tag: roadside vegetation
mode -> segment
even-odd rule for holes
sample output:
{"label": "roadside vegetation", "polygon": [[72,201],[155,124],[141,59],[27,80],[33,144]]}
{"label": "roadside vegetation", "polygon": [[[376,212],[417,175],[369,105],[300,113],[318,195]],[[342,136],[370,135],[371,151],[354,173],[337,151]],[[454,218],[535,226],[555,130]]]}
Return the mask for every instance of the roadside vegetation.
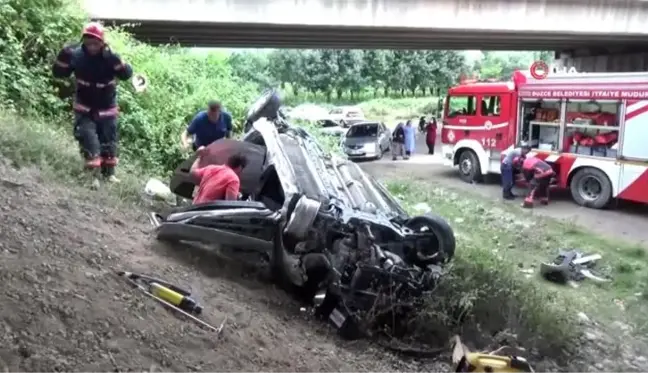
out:
{"label": "roadside vegetation", "polygon": [[[579,323],[577,312],[600,314],[602,323],[618,315],[636,331],[643,331],[646,326],[644,305],[648,275],[644,251],[640,248],[610,243],[573,227],[534,217],[435,186],[418,182],[392,181],[388,186],[414,214],[418,203],[426,202],[438,213],[447,218],[456,230],[458,241],[456,260],[413,329],[419,341],[437,345],[444,344],[452,333],[467,335],[478,349],[499,343],[520,345],[535,356],[562,357],[569,353],[577,354],[578,344],[585,330]],[[469,66],[457,52],[309,51],[277,51],[250,62],[245,54],[194,53],[172,46],[157,48],[137,42],[124,31],[115,30],[110,33],[109,43],[142,74],[149,79],[149,87],[144,94],[136,94],[128,83],[119,85],[123,154],[119,171],[124,183],[110,188],[113,196],[126,203],[139,203],[143,184],[149,175],[167,175],[185,156],[178,146],[179,135],[187,121],[211,99],[220,99],[239,121],[257,93],[266,86],[281,85],[287,87],[287,99],[293,105],[301,102],[358,103],[370,118],[397,120],[435,113],[438,96],[462,74],[481,68],[494,76],[504,74],[506,69],[486,58],[479,67]],[[0,8],[0,22],[5,25],[0,32],[0,156],[11,160],[16,167],[36,164],[47,178],[77,184],[80,179],[79,155],[71,134],[69,111],[70,82],[53,81],[48,73],[54,56],[63,45],[76,40],[85,18],[76,5],[66,0],[36,1],[7,0]],[[597,285],[586,282],[578,289],[555,288],[534,277],[529,279],[520,269],[536,269],[539,262],[550,259],[560,248],[573,248],[602,253],[609,273],[616,279],[609,284]],[[326,147],[334,150],[337,144],[330,139],[322,139]],[[317,66],[326,66],[328,75],[313,70]],[[415,75],[417,68],[429,75]],[[368,66],[384,66],[371,72]],[[618,299],[624,304],[624,310],[618,309]],[[255,72],[264,72],[265,76],[251,76]]]}

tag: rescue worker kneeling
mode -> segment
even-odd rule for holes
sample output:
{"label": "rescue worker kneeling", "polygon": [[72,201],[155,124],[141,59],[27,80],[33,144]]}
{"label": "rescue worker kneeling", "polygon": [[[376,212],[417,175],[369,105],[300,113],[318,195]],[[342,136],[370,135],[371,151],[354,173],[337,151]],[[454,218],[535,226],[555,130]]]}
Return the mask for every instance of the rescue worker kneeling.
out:
{"label": "rescue worker kneeling", "polygon": [[117,117],[118,113],[117,98],[117,80],[126,80],[132,78],[132,69],[130,65],[123,62],[117,54],[113,53],[105,42],[103,25],[96,23],[90,23],[83,28],[81,45],[64,47],[59,53],[53,67],[53,75],[58,78],[65,78],[75,74],[76,92],[73,107],[75,114],[74,135],[79,144],[85,160],[85,168],[91,171],[93,187],[97,187],[99,183],[96,171],[101,169],[101,173],[109,182],[119,182],[114,173],[117,164],[118,138]]}
{"label": "rescue worker kneeling", "polygon": [[198,204],[212,202],[218,200],[238,200],[240,197],[240,180],[239,176],[244,168],[247,166],[247,158],[241,154],[235,154],[230,156],[225,165],[207,165],[203,167],[199,166],[201,159],[206,151],[206,147],[201,147],[197,150],[198,156],[192,165],[190,171],[191,175],[199,182],[198,190],[193,201],[193,205]]}
{"label": "rescue worker kneeling", "polygon": [[550,183],[555,173],[551,165],[536,157],[533,157],[524,159],[518,158],[518,163],[522,161],[522,172],[524,177],[530,184],[530,190],[521,207],[528,208],[533,207],[534,201],[537,197],[539,199],[541,204],[546,205],[549,201],[549,191]]}

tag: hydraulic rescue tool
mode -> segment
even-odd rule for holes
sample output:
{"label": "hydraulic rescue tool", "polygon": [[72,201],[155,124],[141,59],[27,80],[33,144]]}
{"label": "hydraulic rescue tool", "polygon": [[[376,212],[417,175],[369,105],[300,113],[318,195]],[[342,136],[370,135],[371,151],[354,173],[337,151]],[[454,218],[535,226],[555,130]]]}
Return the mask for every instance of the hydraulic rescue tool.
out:
{"label": "hydraulic rescue tool", "polygon": [[458,336],[452,338],[453,350],[452,359],[456,366],[455,372],[528,372],[533,373],[534,371],[526,359],[516,356],[506,356],[498,355],[499,350],[489,353],[476,353],[472,352],[463,344]]}
{"label": "hydraulic rescue tool", "polygon": [[455,371],[458,372],[533,372],[533,371],[529,364],[524,358],[513,356],[502,356],[492,355],[485,353],[469,353],[460,360]]}
{"label": "hydraulic rescue tool", "polygon": [[118,271],[117,275],[125,278],[129,283],[160,303],[176,311],[195,322],[205,327],[218,333],[222,332],[223,323],[217,328],[199,319],[192,314],[198,315],[202,313],[202,308],[191,296],[191,292],[157,278],[125,271]]}

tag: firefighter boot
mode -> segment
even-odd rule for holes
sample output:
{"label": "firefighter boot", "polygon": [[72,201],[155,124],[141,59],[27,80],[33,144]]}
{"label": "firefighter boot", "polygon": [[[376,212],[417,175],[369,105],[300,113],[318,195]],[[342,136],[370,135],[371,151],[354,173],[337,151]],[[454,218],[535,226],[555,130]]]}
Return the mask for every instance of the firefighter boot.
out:
{"label": "firefighter boot", "polygon": [[100,175],[100,158],[93,158],[91,159],[87,159],[85,163],[85,169],[87,173],[89,180],[91,189],[98,189],[100,185],[99,177]]}

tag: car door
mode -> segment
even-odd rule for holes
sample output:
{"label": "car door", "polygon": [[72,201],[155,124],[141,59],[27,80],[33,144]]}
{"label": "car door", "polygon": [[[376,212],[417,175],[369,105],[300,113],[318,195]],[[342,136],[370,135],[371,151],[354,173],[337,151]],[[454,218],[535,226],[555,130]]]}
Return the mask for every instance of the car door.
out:
{"label": "car door", "polygon": [[383,149],[388,149],[390,148],[391,138],[391,132],[386,126],[384,123],[381,123],[381,131],[382,135],[381,144]]}

